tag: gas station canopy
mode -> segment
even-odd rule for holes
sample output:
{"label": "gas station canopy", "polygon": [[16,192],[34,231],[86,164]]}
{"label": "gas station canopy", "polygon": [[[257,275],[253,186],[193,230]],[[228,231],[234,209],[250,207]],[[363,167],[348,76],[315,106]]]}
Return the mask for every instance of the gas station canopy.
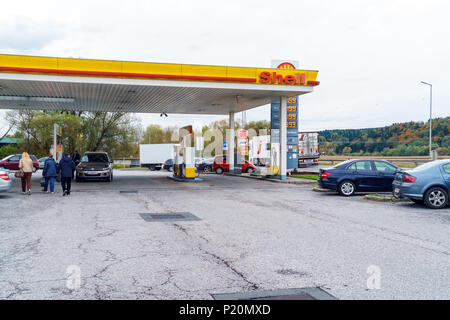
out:
{"label": "gas station canopy", "polygon": [[11,109],[66,110],[152,113],[205,114],[228,114],[242,111],[266,104],[284,97],[296,96],[311,92],[319,83],[316,79],[318,71],[286,69],[234,67],[137,62],[79,59],[10,55],[0,54],[0,108]]}

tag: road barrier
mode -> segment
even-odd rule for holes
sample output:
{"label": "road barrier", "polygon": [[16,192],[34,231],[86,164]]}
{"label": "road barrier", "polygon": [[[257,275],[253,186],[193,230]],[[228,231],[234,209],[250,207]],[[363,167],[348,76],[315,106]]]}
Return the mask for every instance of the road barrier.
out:
{"label": "road barrier", "polygon": [[131,158],[125,159],[127,158],[122,158],[124,159],[115,159],[113,160],[113,164],[126,166],[135,167],[139,167],[140,165],[140,161],[139,159]]}
{"label": "road barrier", "polygon": [[[431,161],[431,159],[427,156],[345,156],[342,155],[338,156],[320,156],[319,163],[327,162],[331,162],[332,164],[341,162],[346,160],[357,159],[375,159],[386,160],[391,162],[400,163],[414,163],[417,167],[417,165]],[[438,159],[445,159],[449,158],[449,156],[439,156]]]}

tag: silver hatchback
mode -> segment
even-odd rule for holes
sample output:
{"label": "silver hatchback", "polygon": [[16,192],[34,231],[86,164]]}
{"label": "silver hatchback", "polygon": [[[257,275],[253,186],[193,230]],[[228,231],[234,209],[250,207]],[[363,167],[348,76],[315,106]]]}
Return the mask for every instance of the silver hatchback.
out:
{"label": "silver hatchback", "polygon": [[12,182],[7,171],[1,170],[0,171],[0,192],[6,192],[10,190],[12,185]]}

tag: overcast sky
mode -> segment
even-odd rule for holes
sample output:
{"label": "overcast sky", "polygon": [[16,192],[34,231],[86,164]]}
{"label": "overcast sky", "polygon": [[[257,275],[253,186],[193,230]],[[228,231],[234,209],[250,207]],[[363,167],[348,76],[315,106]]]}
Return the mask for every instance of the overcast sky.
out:
{"label": "overcast sky", "polygon": [[[259,67],[270,67],[270,59],[286,59],[299,60],[301,68],[319,70],[318,79],[321,83],[313,93],[300,97],[300,130],[312,130],[385,126],[395,122],[427,120],[429,116],[429,89],[419,82],[423,80],[433,84],[433,117],[450,116],[450,92],[449,88],[450,62],[450,0],[406,1],[383,0],[275,1],[198,1],[134,1],[83,1],[24,1],[2,1],[0,12],[0,53],[158,62]],[[161,118],[157,115],[139,114],[144,126],[154,122],[163,125],[183,125],[192,123],[192,117],[177,115]],[[247,112],[247,120],[270,119],[269,106],[264,106]],[[195,116],[197,126],[218,118],[211,116]]]}

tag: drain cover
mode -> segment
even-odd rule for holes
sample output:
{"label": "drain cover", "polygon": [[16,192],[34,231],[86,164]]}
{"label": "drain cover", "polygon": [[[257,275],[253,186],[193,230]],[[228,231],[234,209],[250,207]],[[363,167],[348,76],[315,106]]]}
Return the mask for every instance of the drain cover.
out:
{"label": "drain cover", "polygon": [[250,300],[319,300],[315,298],[308,294],[305,293],[303,294],[283,295],[267,297],[255,298]]}
{"label": "drain cover", "polygon": [[285,289],[269,291],[255,291],[244,293],[216,294],[210,294],[216,300],[336,300],[336,298],[320,288],[313,287],[311,288],[303,288]]}
{"label": "drain cover", "polygon": [[157,221],[161,222],[170,221],[193,221],[200,220],[199,218],[192,214],[188,212],[172,212],[168,213],[142,213],[138,214],[146,221],[149,222],[153,222]]}

